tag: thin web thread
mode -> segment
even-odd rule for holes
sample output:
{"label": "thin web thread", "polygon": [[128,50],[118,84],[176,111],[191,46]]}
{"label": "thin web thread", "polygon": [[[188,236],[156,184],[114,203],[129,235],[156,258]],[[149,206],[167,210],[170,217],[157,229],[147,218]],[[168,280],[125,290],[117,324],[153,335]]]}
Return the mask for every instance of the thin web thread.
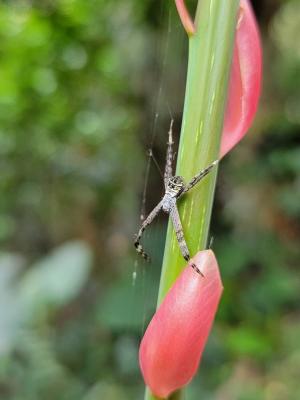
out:
{"label": "thin web thread", "polygon": [[[159,110],[163,94],[163,86],[165,78],[167,58],[170,36],[172,28],[171,27],[171,12],[169,8],[168,15],[168,27],[166,33],[166,37],[158,43],[156,52],[162,61],[160,65],[158,66],[156,74],[159,82],[159,87],[153,109],[154,116],[152,126],[151,128],[150,141],[147,154],[148,156],[146,165],[140,217],[141,224],[146,217],[146,206],[149,182],[149,178],[151,170],[152,163],[157,167],[162,177],[163,178],[163,175],[158,163],[153,153],[154,144],[157,137],[158,125],[160,115]],[[141,289],[143,294],[143,306],[142,315],[141,334],[144,332],[148,315],[147,311],[148,305],[147,298],[148,300],[149,289],[146,284],[146,274],[144,262],[141,262],[139,257],[137,254],[134,264],[134,269],[132,275],[132,286],[136,288],[136,281],[139,275]],[[160,18],[164,19],[164,6],[162,2],[161,7],[161,14]],[[169,114],[172,116],[171,110],[168,102],[166,102]],[[134,292],[132,296],[136,297]],[[162,186],[163,184],[163,179],[162,178]]]}
{"label": "thin web thread", "polygon": [[[142,223],[146,217],[146,207],[148,194],[149,180],[152,165],[156,166],[161,176],[161,188],[164,189],[164,185],[163,174],[153,153],[154,145],[157,139],[158,130],[161,114],[165,117],[165,109],[163,115],[160,109],[165,106],[172,121],[174,119],[170,104],[166,95],[167,91],[166,85],[170,81],[168,76],[170,72],[167,67],[167,63],[170,59],[171,43],[170,39],[172,32],[172,21],[178,20],[172,18],[173,14],[177,16],[175,9],[168,5],[167,28],[163,38],[156,43],[156,53],[161,61],[156,70],[156,82],[159,82],[157,94],[153,106],[153,116],[147,155],[148,155],[146,164],[142,197],[140,217],[140,223]],[[149,297],[150,285],[146,275],[146,265],[139,255],[137,255],[134,263],[132,276],[133,296],[133,301],[137,299],[138,295],[137,290],[141,291],[143,297],[138,299],[142,304],[142,313],[141,334],[144,332],[147,320],[149,316]],[[165,9],[166,5],[161,2],[161,20],[165,17],[166,13]],[[154,241],[158,238],[159,232],[152,229],[151,234]],[[166,150],[168,135],[169,124],[165,133],[164,141]],[[178,22],[176,28],[181,29],[181,24]],[[179,51],[178,43],[176,43],[176,52]],[[151,258],[155,258],[155,254],[150,254]],[[152,306],[155,307],[155,300]],[[146,238],[148,233],[146,230]],[[137,286],[137,278],[139,283]],[[152,290],[151,295],[152,298]]]}
{"label": "thin web thread", "polygon": [[[153,153],[153,149],[157,134],[158,123],[160,115],[158,111],[159,105],[161,103],[161,99],[163,95],[163,85],[166,68],[167,56],[169,45],[169,39],[171,32],[171,13],[169,9],[168,16],[168,28],[166,34],[166,39],[161,41],[161,45],[156,47],[158,48],[157,52],[159,56],[163,54],[161,65],[157,69],[157,74],[159,83],[159,87],[155,102],[153,111],[154,115],[152,126],[151,128],[150,141],[147,154],[148,156],[146,166],[142,199],[141,209],[140,216],[140,223],[146,218],[146,209],[147,195],[149,183],[149,178],[151,170],[152,162],[156,166],[162,178],[163,178],[163,174],[155,157]],[[137,258],[137,262],[135,262],[135,270],[133,276],[135,279],[137,276],[137,268],[139,264],[139,258]],[[172,115],[170,107],[168,103],[166,102],[169,114]],[[163,17],[163,5],[161,5],[161,20]]]}

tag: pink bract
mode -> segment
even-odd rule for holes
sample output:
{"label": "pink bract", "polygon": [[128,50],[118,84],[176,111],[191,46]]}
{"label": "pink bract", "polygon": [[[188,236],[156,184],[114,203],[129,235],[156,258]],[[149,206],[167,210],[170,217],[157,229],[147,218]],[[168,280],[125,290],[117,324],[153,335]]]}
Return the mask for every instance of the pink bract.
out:
{"label": "pink bract", "polygon": [[184,0],[175,0],[175,2],[179,16],[184,27],[189,36],[195,33],[195,28],[194,24],[186,7],[185,4]]}
{"label": "pink bract", "polygon": [[259,33],[255,17],[250,4],[249,0],[241,0],[238,18],[233,59],[230,79],[228,96],[222,136],[220,156],[222,157],[227,153],[243,138],[250,126],[255,115],[259,99],[262,75],[262,53]]}
{"label": "pink bract", "polygon": [[194,263],[204,275],[204,278],[190,266],[186,267],[171,288],[153,317],[145,333],[140,346],[139,357],[140,365],[145,382],[153,393],[159,397],[166,398],[174,391],[185,385],[192,379],[196,372],[208,337],[212,326],[223,288],[216,259],[212,250],[206,250],[197,253],[190,263]]}

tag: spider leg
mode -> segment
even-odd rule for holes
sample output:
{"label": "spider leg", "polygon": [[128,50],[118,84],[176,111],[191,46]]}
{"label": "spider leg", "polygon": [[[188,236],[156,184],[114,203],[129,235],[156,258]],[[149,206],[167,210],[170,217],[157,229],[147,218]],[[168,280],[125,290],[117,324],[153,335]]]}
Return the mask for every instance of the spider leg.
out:
{"label": "spider leg", "polygon": [[140,254],[146,261],[150,261],[150,257],[148,255],[144,250],[140,242],[143,233],[147,226],[149,226],[158,214],[162,207],[162,200],[151,212],[148,216],[144,221],[136,236],[134,241],[134,245],[138,254]]}
{"label": "spider leg", "polygon": [[174,145],[172,134],[173,124],[174,120],[172,119],[171,121],[169,130],[168,135],[167,151],[166,158],[166,164],[164,174],[164,180],[165,188],[167,188],[167,186],[169,178],[171,178],[172,174],[172,170],[173,152],[173,143]]}
{"label": "spider leg", "polygon": [[171,208],[170,214],[174,228],[177,239],[182,255],[186,261],[189,261],[190,257],[189,251],[185,240],[182,226],[178,210],[176,204],[175,206]]}
{"label": "spider leg", "polygon": [[[190,260],[190,256],[188,248],[185,240],[182,226],[178,210],[176,205],[171,209],[170,213],[178,243],[180,248],[180,250],[184,258],[187,262]],[[204,277],[203,273],[200,270],[193,262],[189,265],[198,273]]]}
{"label": "spider leg", "polygon": [[191,188],[192,188],[208,174],[212,170],[214,166],[218,164],[219,160],[216,160],[209,165],[209,166],[202,170],[196,175],[191,179],[191,180],[186,186],[183,192],[184,193],[188,192]]}

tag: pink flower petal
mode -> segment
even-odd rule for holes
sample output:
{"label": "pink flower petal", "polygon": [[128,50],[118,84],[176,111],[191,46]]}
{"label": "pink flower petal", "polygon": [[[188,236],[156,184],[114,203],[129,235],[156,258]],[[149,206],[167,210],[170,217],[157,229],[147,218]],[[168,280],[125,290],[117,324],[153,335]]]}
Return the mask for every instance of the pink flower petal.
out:
{"label": "pink flower petal", "polygon": [[175,2],[179,16],[183,25],[183,26],[188,34],[189,35],[191,35],[195,33],[195,28],[194,24],[186,7],[185,4],[184,0],[175,0]]}
{"label": "pink flower petal", "polygon": [[251,125],[256,112],[259,99],[262,75],[262,53],[259,33],[256,21],[249,0],[241,0],[237,26],[235,42],[228,97],[221,143],[221,152],[220,156],[222,157],[234,147],[243,137]]}
{"label": "pink flower petal", "polygon": [[204,278],[190,266],[186,267],[171,288],[153,317],[145,333],[140,346],[139,357],[140,365],[145,382],[156,396],[166,398],[174,391],[187,384],[193,377],[197,370],[203,350],[210,332],[223,288],[216,259],[212,250],[206,250],[197,253],[189,264],[194,263],[204,275]]}

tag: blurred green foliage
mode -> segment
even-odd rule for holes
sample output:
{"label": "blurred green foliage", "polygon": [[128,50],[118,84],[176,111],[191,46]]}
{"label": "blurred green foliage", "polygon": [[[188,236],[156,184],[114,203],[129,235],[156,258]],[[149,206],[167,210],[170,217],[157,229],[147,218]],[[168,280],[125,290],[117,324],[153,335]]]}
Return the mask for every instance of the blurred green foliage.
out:
{"label": "blurred green foliage", "polygon": [[[20,0],[0,2],[0,192],[0,238],[2,249],[0,256],[0,397],[4,400],[61,400],[138,399],[143,397],[143,383],[139,372],[137,358],[139,340],[155,306],[165,229],[165,218],[159,221],[145,239],[152,252],[153,263],[147,269],[136,257],[132,248],[132,236],[137,227],[146,169],[146,149],[151,146],[160,164],[164,166],[166,134],[171,112],[175,119],[175,129],[178,136],[184,94],[186,42],[172,2],[81,0]],[[295,0],[265,0],[255,2],[264,44],[264,91],[255,125],[242,143],[222,161],[212,223],[213,247],[219,259],[225,290],[215,326],[204,356],[199,373],[187,393],[187,399],[242,400],[295,400],[300,398],[300,387],[297,375],[300,368],[299,338],[300,334],[299,293],[300,184],[299,109],[300,52],[297,37],[300,27],[299,1]],[[159,174],[151,167],[146,197],[148,210],[158,201],[162,187]]]}

